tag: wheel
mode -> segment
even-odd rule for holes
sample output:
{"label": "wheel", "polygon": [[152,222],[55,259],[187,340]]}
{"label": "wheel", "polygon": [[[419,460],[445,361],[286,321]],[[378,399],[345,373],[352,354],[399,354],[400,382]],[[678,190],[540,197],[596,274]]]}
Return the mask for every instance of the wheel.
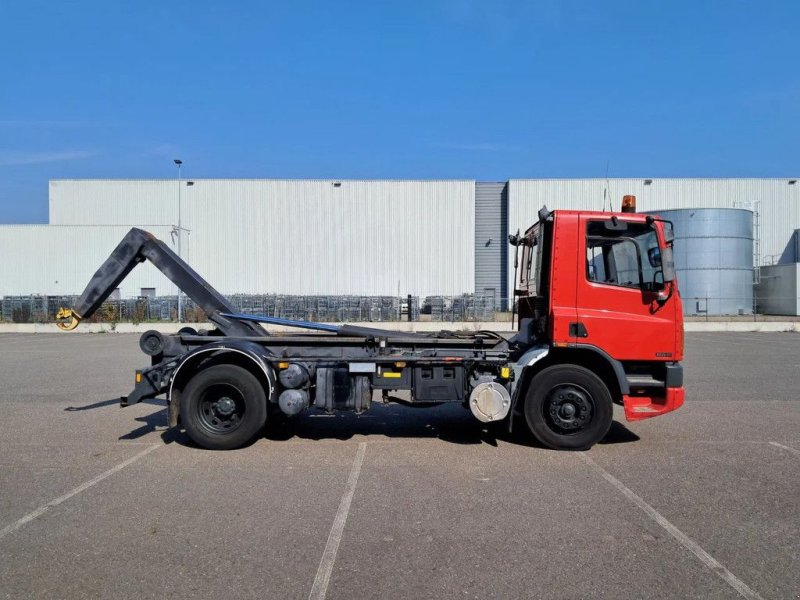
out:
{"label": "wheel", "polygon": [[215,450],[225,450],[241,447],[253,439],[265,426],[267,415],[267,404],[265,390],[257,378],[245,369],[232,365],[219,365],[206,368],[193,376],[183,391],[180,402],[181,421],[191,439],[204,448]]}
{"label": "wheel", "polygon": [[612,397],[607,387],[599,377],[587,369],[574,365],[558,365],[546,368],[536,375],[530,383],[526,396],[524,410],[527,423],[534,436],[545,446],[559,450],[585,450],[604,438],[612,424]]}

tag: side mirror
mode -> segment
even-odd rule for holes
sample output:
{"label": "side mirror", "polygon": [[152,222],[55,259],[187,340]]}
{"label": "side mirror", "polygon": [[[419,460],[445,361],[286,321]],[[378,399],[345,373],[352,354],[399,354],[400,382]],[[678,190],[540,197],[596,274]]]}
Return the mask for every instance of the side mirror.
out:
{"label": "side mirror", "polygon": [[656,268],[661,267],[661,261],[662,263],[661,255],[661,251],[659,247],[655,247],[647,250],[647,254],[649,263],[651,267]]}
{"label": "side mirror", "polygon": [[546,205],[539,209],[538,213],[538,217],[540,222],[544,222],[549,218],[552,213],[552,211],[548,211]]}
{"label": "side mirror", "polygon": [[674,281],[675,277],[675,271],[673,253],[672,247],[667,247],[661,250],[661,264],[664,283]]}
{"label": "side mirror", "polygon": [[670,245],[674,240],[674,234],[673,223],[670,221],[663,221],[663,229],[665,242]]}

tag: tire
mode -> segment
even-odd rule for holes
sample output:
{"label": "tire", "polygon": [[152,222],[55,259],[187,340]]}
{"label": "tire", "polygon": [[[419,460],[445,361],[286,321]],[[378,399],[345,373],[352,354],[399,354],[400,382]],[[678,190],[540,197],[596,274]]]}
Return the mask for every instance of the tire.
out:
{"label": "tire", "polygon": [[203,369],[192,377],[182,393],[180,403],[181,421],[191,439],[201,447],[213,450],[227,450],[241,447],[249,442],[262,431],[267,419],[267,402],[264,387],[255,376],[243,368],[232,365],[218,365]]}
{"label": "tire", "polygon": [[558,450],[583,450],[589,448],[604,438],[611,426],[613,413],[611,394],[602,380],[588,369],[575,365],[559,365],[546,368],[536,375],[530,383],[526,394],[524,410],[528,426],[535,438],[547,447]]}

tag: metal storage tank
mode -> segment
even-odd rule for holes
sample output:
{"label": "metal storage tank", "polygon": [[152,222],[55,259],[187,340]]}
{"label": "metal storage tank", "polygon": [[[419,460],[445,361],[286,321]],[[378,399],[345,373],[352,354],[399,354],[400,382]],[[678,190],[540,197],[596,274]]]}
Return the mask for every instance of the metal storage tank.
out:
{"label": "metal storage tank", "polygon": [[652,211],[651,213],[673,222],[675,235],[674,252],[675,264],[685,315],[732,315],[753,313],[753,212],[745,209],[705,208]]}

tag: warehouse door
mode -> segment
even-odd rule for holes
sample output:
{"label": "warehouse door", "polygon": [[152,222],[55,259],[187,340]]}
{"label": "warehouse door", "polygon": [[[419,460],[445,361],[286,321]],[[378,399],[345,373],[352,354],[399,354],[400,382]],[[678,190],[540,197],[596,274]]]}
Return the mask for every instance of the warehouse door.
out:
{"label": "warehouse door", "polygon": [[508,254],[507,247],[507,187],[505,183],[491,183],[477,182],[475,200],[475,294],[494,293],[495,309],[506,310],[508,305],[507,300],[497,290],[503,291],[507,289]]}

